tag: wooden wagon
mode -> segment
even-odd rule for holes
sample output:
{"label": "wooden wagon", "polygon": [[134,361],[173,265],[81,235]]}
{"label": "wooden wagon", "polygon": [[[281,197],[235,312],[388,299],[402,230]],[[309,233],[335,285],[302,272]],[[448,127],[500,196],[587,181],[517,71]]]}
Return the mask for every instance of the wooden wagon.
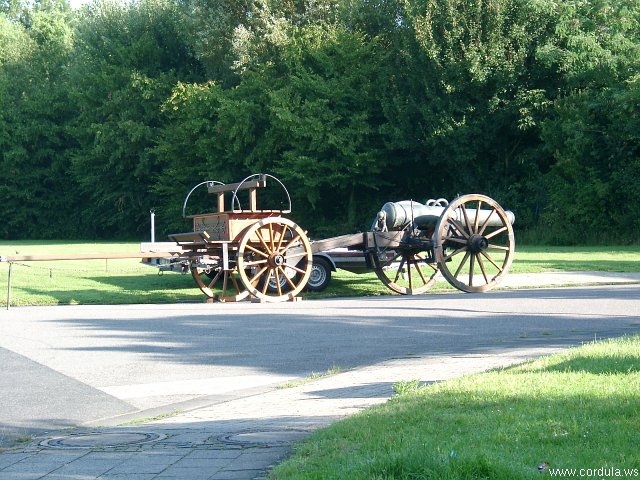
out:
{"label": "wooden wagon", "polygon": [[[312,268],[312,255],[310,243],[305,232],[296,223],[282,216],[291,212],[291,201],[288,191],[276,177],[266,174],[255,174],[238,183],[226,184],[215,181],[209,181],[196,185],[186,197],[183,206],[183,216],[191,194],[199,187],[206,186],[209,193],[217,197],[217,212],[189,216],[193,221],[193,232],[170,234],[169,238],[183,248],[192,276],[204,294],[213,299],[225,302],[241,300],[249,296],[268,301],[281,301],[293,299],[305,287]],[[267,186],[267,180],[281,186],[288,202],[288,207],[281,210],[258,208],[257,190]],[[240,193],[246,191],[248,196],[246,208],[241,205]]]}

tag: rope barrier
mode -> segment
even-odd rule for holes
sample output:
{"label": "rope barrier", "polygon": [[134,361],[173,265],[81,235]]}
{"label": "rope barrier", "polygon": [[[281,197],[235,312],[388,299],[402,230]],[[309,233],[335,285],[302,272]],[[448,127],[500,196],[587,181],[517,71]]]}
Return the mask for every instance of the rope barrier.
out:
{"label": "rope barrier", "polygon": [[[49,267],[50,266],[30,265],[19,262],[9,262],[9,265],[12,265],[30,268],[35,271],[60,272],[71,275],[74,273],[90,273],[94,274],[103,273],[143,273],[148,269],[148,265],[139,264],[138,268],[118,268],[108,267],[108,269],[104,268],[101,270],[95,269],[79,268]],[[154,264],[149,266],[155,266]]]}
{"label": "rope barrier", "polygon": [[[6,310],[9,310],[11,305],[11,295],[13,275],[15,266],[26,267],[35,271],[47,271],[50,279],[53,279],[54,272],[58,272],[67,277],[80,278],[86,277],[86,274],[90,273],[94,275],[133,274],[140,274],[145,273],[146,267],[141,262],[137,264],[137,268],[109,268],[108,260],[120,260],[150,258],[176,258],[177,253],[154,253],[118,254],[90,254],[68,255],[30,255],[0,256],[0,263],[8,263],[7,294]],[[34,262],[46,262],[61,261],[63,260],[82,261],[84,262],[105,260],[104,272],[97,269],[79,268],[78,267],[68,268],[52,267],[48,265],[38,266],[30,265],[21,262],[27,261]]]}

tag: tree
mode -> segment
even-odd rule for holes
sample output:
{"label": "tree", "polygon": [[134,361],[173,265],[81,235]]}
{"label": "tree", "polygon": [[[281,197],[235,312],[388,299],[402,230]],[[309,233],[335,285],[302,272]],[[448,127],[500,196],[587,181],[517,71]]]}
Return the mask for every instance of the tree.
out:
{"label": "tree", "polygon": [[75,223],[70,221],[74,216],[74,189],[68,175],[69,163],[67,154],[72,142],[65,130],[65,124],[73,114],[68,97],[66,69],[72,43],[71,18],[65,4],[47,3],[29,13],[29,26],[0,17],[0,124],[0,169],[3,177],[0,188],[5,217],[0,233],[3,238],[52,237],[77,234]]}
{"label": "tree", "polygon": [[535,59],[536,45],[545,39],[552,25],[551,11],[534,4],[517,0],[418,0],[407,3],[401,18],[400,39],[393,42],[393,48],[397,49],[390,77],[385,79],[388,94],[383,99],[387,121],[383,128],[390,150],[399,163],[397,183],[410,192],[424,191],[423,195],[445,195],[450,197],[458,193],[478,191],[502,198],[515,183],[526,177],[538,175],[547,158],[540,154],[540,164],[531,161],[540,153],[541,147],[537,131],[540,114],[547,102],[545,93],[553,87]]}
{"label": "tree", "polygon": [[232,52],[234,33],[239,26],[246,24],[253,4],[252,0],[185,0],[180,4],[184,13],[182,27],[196,58],[202,63],[206,70],[208,79],[217,81],[228,86],[237,83],[237,78],[233,70],[234,57]]}
{"label": "tree", "polygon": [[[378,100],[380,92],[376,80],[380,75],[379,69],[386,63],[386,52],[375,39],[369,39],[363,34],[350,32],[340,26],[310,27],[301,29],[283,54],[282,67],[286,73],[270,83],[267,107],[269,114],[269,126],[262,145],[258,146],[259,158],[273,158],[273,169],[291,184],[295,184],[294,199],[306,216],[311,215],[325,232],[334,233],[364,228],[377,204],[378,190],[385,185],[384,176],[392,162],[383,155],[384,145],[378,131],[384,115]],[[262,148],[270,150],[268,154]]]}
{"label": "tree", "polygon": [[[162,174],[157,177],[153,188],[158,200],[157,217],[162,230],[166,233],[180,231],[190,228],[182,218],[182,209],[185,198],[190,189],[201,182],[208,180],[222,181],[226,183],[237,181],[244,172],[241,165],[235,165],[227,160],[225,141],[230,137],[229,132],[225,134],[220,130],[219,117],[224,95],[222,88],[214,82],[188,84],[180,82],[175,86],[171,95],[162,106],[165,121],[153,153],[162,165]],[[203,213],[207,204],[211,206],[211,199],[206,197],[206,187],[194,193],[186,214]]]}
{"label": "tree", "polygon": [[138,235],[147,230],[147,212],[157,204],[152,188],[162,169],[152,152],[162,125],[161,105],[179,80],[200,79],[200,64],[193,58],[180,30],[180,16],[175,4],[161,0],[148,0],[126,5],[108,0],[94,4],[79,27],[72,76],[74,83],[73,97],[79,113],[71,129],[79,145],[73,156],[73,171],[83,196],[88,200],[86,209],[80,215],[88,232],[99,238]]}
{"label": "tree", "polygon": [[557,160],[546,179],[549,185],[550,201],[545,213],[544,226],[551,240],[560,243],[607,241],[613,231],[616,241],[637,241],[640,225],[636,215],[639,195],[634,177],[638,172],[638,155],[640,144],[638,133],[638,70],[640,66],[640,8],[636,2],[601,0],[587,4],[569,3],[560,5],[556,36],[540,48],[539,55],[542,60],[556,69],[563,80],[561,93],[554,102],[553,114],[544,123],[542,138]]}

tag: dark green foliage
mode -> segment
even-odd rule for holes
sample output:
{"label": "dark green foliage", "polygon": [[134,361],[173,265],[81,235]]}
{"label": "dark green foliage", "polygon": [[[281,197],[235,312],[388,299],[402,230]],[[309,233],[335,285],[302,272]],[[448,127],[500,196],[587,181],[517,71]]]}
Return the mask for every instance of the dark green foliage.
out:
{"label": "dark green foliage", "polygon": [[173,4],[160,0],[147,0],[127,6],[107,1],[98,3],[82,21],[77,32],[75,57],[71,75],[74,88],[74,99],[78,114],[70,128],[79,145],[72,155],[72,173],[87,204],[79,216],[87,234],[100,238],[138,236],[148,231],[148,210],[158,205],[153,192],[153,184],[163,172],[150,150],[156,145],[163,118],[159,108],[177,81],[198,79],[199,69],[181,35],[177,8]]}
{"label": "dark green foliage", "polygon": [[326,233],[332,234],[365,227],[371,203],[377,204],[376,193],[386,183],[380,180],[392,162],[383,155],[383,143],[379,131],[383,116],[379,99],[380,91],[376,81],[382,74],[379,70],[386,52],[375,42],[368,41],[362,34],[349,32],[340,26],[302,28],[284,49],[277,68],[272,68],[259,75],[248,75],[234,94],[236,103],[244,103],[245,90],[258,88],[268,92],[258,110],[263,114],[242,117],[250,121],[254,138],[242,139],[253,148],[240,151],[257,169],[275,172],[292,190],[293,201],[301,221],[306,217],[316,218],[316,231],[328,224],[333,226]]}
{"label": "dark green foliage", "polygon": [[548,177],[549,203],[544,219],[544,225],[554,241],[561,243],[580,243],[586,241],[607,241],[613,236],[616,240],[637,241],[640,236],[638,173],[640,158],[640,75],[640,11],[636,2],[600,0],[589,4],[566,4],[556,28],[564,35],[552,45],[545,45],[540,51],[541,60],[557,68],[566,88],[555,101],[553,111],[544,124],[542,139],[553,154],[555,162]]}
{"label": "dark green foliage", "polygon": [[[231,182],[240,181],[240,175],[234,177],[234,166],[226,161],[224,145],[220,137],[222,132],[218,123],[222,110],[222,90],[216,83],[196,84],[178,83],[171,95],[162,106],[162,111],[167,119],[154,152],[162,165],[162,174],[157,177],[154,191],[162,208],[158,209],[158,225],[163,232],[177,232],[190,230],[191,226],[182,216],[183,201],[191,188],[203,181],[212,180]],[[206,199],[206,193],[193,196],[186,214],[203,213],[206,205],[212,206],[213,198]],[[197,193],[206,192],[205,185]]]}
{"label": "dark green foliage", "polygon": [[0,120],[0,194],[3,212],[3,220],[0,230],[0,238],[23,238],[29,236],[39,238],[61,237],[78,234],[74,220],[77,194],[73,180],[68,177],[69,159],[66,151],[72,142],[65,129],[73,114],[68,97],[66,64],[72,45],[72,30],[63,5],[46,5],[30,13],[30,27],[0,17]]}
{"label": "dark green foliage", "polygon": [[[516,212],[518,229],[541,233],[539,241],[566,243],[636,241],[640,232],[639,137],[640,8],[635,0],[600,0],[580,3],[555,0],[315,0],[267,0],[236,2],[225,0],[140,0],[126,5],[110,0],[101,0],[82,10],[72,12],[64,0],[42,0],[32,6],[19,0],[0,0],[0,195],[6,220],[0,228],[0,238],[83,237],[87,238],[146,237],[148,210],[156,207],[160,233],[190,228],[182,216],[182,201],[191,187],[205,180],[237,181],[256,171],[274,174],[283,180],[293,198],[293,218],[317,237],[366,229],[384,201],[486,193]],[[280,202],[276,194],[265,201]]]}

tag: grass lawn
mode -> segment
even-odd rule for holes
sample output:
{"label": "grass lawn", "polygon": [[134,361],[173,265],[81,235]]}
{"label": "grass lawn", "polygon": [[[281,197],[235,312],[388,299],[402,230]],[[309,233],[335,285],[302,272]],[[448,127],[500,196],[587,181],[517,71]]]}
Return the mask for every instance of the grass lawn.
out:
{"label": "grass lawn", "polygon": [[[12,305],[93,304],[158,303],[177,302],[202,302],[204,297],[189,274],[166,273],[160,277],[156,268],[141,264],[139,259],[103,260],[27,262],[12,265]],[[517,246],[515,259],[511,269],[511,273],[578,270],[595,271],[640,272],[640,246],[612,247],[539,247]],[[112,253],[139,252],[139,243],[41,242],[32,241],[14,242],[2,241],[0,245],[0,255],[33,254]],[[328,289],[320,293],[304,293],[302,297],[311,298],[339,297],[392,294],[373,273],[358,275],[341,270],[335,273]],[[0,306],[6,306],[6,289],[8,274],[8,263],[0,263]],[[439,282],[431,291],[436,292],[453,288],[444,282]]]}
{"label": "grass lawn", "polygon": [[[623,476],[625,468],[640,477],[640,335],[590,344],[525,364],[422,387],[410,382],[398,386],[397,391],[404,392],[383,405],[369,409],[318,432],[297,446],[295,455],[271,472],[271,478],[279,480],[308,479],[372,480],[393,479],[491,479],[502,480],[529,479],[558,475],[557,469],[576,469],[574,477],[584,468],[582,477],[606,478]],[[592,475],[587,475],[586,469],[592,469]]]}
{"label": "grass lawn", "polygon": [[[203,301],[203,295],[197,287],[191,276],[174,273],[159,275],[157,268],[142,264],[140,259],[128,259],[106,260],[99,260],[27,262],[13,264],[11,300],[11,305],[101,304],[156,303]],[[135,253],[139,251],[139,243],[80,243],[58,242],[0,242],[0,255],[107,253]],[[6,306],[6,290],[8,275],[8,263],[0,263],[0,306]]]}
{"label": "grass lawn", "polygon": [[[560,271],[597,271],[620,272],[640,272],[640,246],[565,247],[520,246],[516,245],[515,257],[509,273],[538,273]],[[392,294],[373,273],[359,275],[344,271],[335,272],[330,285],[326,291],[314,294],[307,294],[307,298],[316,298],[339,297]],[[429,292],[433,293],[455,290],[447,282],[438,282]]]}

